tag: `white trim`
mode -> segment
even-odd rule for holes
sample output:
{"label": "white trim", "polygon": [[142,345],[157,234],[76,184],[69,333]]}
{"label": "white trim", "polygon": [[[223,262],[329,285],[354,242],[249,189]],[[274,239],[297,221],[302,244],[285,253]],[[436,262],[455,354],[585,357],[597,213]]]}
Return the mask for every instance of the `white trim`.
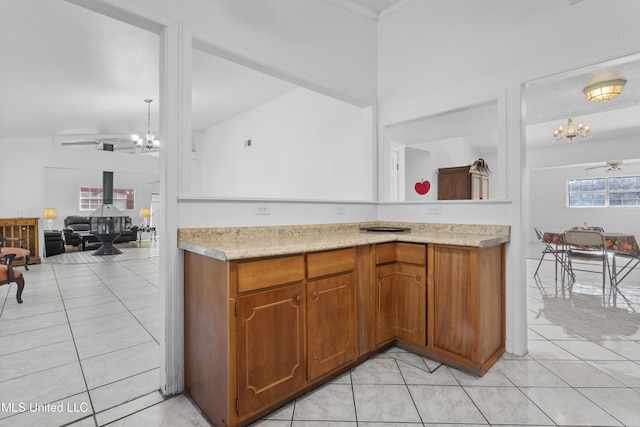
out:
{"label": "white trim", "polygon": [[171,23],[162,34],[160,87],[161,109],[160,121],[162,128],[161,137],[165,142],[164,149],[160,151],[160,208],[163,213],[160,218],[160,229],[162,233],[159,270],[160,284],[160,376],[161,392],[165,395],[177,394],[184,390],[184,336],[183,323],[184,305],[182,252],[177,247],[178,210],[177,195],[183,182],[181,176],[185,113],[186,92],[190,92],[190,83],[185,83],[186,77],[184,72],[185,56],[191,54],[191,39],[184,36],[182,23]]}
{"label": "white trim", "polygon": [[507,116],[509,140],[520,142],[509,146],[512,150],[507,154],[507,174],[509,178],[507,186],[507,197],[513,199],[512,208],[511,231],[510,242],[507,246],[506,305],[506,351],[515,355],[522,356],[526,355],[528,351],[527,306],[526,253],[526,232],[525,209],[528,192],[526,186],[526,158],[524,102],[525,87],[524,83],[514,83],[508,101]]}
{"label": "white trim", "polygon": [[388,7],[381,11],[378,15],[378,21],[384,19],[393,14],[403,9],[416,1],[417,0],[401,0],[393,5]]}
{"label": "white trim", "polygon": [[359,14],[367,18],[377,21],[378,17],[378,13],[374,10],[361,5],[350,0],[326,0],[329,2],[336,5]]}

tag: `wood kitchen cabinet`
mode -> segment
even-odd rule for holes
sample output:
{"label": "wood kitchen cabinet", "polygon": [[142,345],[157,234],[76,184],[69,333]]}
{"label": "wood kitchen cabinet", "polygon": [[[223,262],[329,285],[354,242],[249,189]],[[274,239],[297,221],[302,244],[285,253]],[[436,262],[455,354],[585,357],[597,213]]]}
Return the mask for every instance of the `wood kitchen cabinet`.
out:
{"label": "wood kitchen cabinet", "polygon": [[443,245],[428,245],[428,277],[429,289],[428,328],[429,342],[428,349],[448,361],[483,375],[504,352],[505,334],[505,295],[504,244],[484,248]]}
{"label": "wood kitchen cabinet", "polygon": [[356,278],[356,255],[355,248],[308,254],[307,259],[308,276],[307,287],[307,358],[308,380],[312,381],[343,366],[355,361],[357,356],[357,313],[355,288]]}
{"label": "wood kitchen cabinet", "polygon": [[351,248],[305,254],[224,262],[185,251],[185,386],[190,396],[215,425],[243,425],[351,364],[355,364],[358,353],[358,326],[356,281],[357,251]]}
{"label": "wood kitchen cabinet", "polygon": [[394,241],[332,250],[261,258],[223,261],[188,251],[184,252],[184,298],[185,386],[187,393],[212,423],[219,427],[246,425],[394,343],[415,353],[482,376],[504,351],[505,332],[504,299],[504,244],[488,247],[472,247],[438,244],[425,244]]}
{"label": "wood kitchen cabinet", "polygon": [[426,276],[426,245],[420,244],[393,242],[394,243],[377,244],[376,249],[376,345],[383,345],[394,339],[402,340],[422,347],[426,346],[426,321],[427,299]]}
{"label": "wood kitchen cabinet", "polygon": [[291,395],[303,387],[305,382],[304,331],[305,314],[304,293],[304,285],[300,283],[295,285],[279,287],[275,289],[239,297],[237,321],[238,393],[237,411],[240,417],[251,414],[280,400],[284,396]]}

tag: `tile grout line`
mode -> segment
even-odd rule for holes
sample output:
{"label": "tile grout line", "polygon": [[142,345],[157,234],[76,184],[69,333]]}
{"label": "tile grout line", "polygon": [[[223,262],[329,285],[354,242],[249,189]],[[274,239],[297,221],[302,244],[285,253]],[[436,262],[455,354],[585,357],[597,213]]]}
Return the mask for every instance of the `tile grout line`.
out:
{"label": "tile grout line", "polygon": [[83,379],[88,399],[91,406],[92,415],[95,425],[98,426],[95,409],[91,395],[88,385],[82,362],[80,357],[75,339],[75,337],[67,311],[64,299],[57,277],[56,272],[54,267],[52,266],[54,276],[62,302],[64,309],[65,315],[67,319],[67,324],[72,337],[74,347],[76,354],[77,359]]}

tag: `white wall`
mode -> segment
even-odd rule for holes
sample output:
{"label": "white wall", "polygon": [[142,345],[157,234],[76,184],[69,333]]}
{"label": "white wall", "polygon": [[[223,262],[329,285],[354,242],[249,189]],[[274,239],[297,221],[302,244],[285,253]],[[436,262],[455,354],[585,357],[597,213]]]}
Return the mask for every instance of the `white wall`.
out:
{"label": "white wall", "polygon": [[[296,88],[261,105],[209,128],[204,134],[199,161],[201,165],[201,196],[214,197],[301,199],[317,200],[373,200],[377,184],[373,179],[373,148],[371,109],[357,107],[303,88]],[[249,139],[252,146],[245,146]]]}
{"label": "white wall", "polygon": [[[179,199],[179,211],[181,222],[181,227],[222,227],[295,225],[375,221],[377,217],[377,203],[359,203],[336,201],[303,201],[264,199],[230,199],[220,200],[205,198],[195,198],[186,196]],[[268,211],[268,214],[257,213]]]}
{"label": "white wall", "polygon": [[[432,158],[432,154],[428,151],[422,150],[407,146],[404,151],[405,167],[405,200],[410,201],[421,201],[434,199],[434,193],[437,200],[437,188],[434,184],[432,176],[434,168]],[[429,192],[423,195],[419,194],[415,191],[415,184],[422,181],[429,181],[431,185]]]}

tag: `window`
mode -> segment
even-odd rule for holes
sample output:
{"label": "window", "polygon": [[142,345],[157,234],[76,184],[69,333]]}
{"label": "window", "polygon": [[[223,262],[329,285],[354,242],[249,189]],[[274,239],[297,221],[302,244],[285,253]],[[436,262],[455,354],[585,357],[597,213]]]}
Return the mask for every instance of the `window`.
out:
{"label": "window", "polygon": [[632,176],[630,177],[623,177],[609,178],[609,202],[610,206],[640,206],[640,176]]}
{"label": "window", "polygon": [[573,179],[568,181],[568,207],[607,207],[640,206],[640,176],[630,176],[628,177],[594,178],[584,179]]}
{"label": "window", "polygon": [[[92,187],[80,187],[80,210],[94,210],[102,205],[103,195],[102,188]],[[134,189],[113,189],[113,203],[118,209],[125,210],[130,210],[134,209]]]}
{"label": "window", "polygon": [[606,178],[598,178],[596,179],[581,179],[569,180],[569,206],[572,207],[599,206],[605,206],[606,192]]}

